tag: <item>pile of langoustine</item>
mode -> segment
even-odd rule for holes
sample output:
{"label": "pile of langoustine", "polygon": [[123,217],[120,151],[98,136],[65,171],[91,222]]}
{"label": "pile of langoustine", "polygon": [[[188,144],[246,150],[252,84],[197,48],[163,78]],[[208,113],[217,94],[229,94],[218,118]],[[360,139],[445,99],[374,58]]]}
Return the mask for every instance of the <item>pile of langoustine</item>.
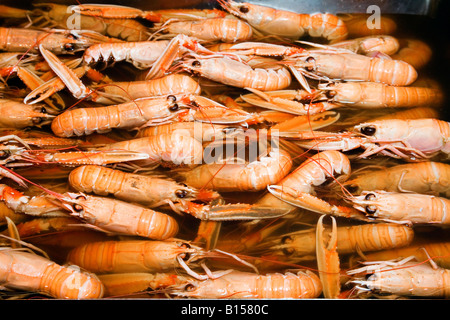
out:
{"label": "pile of langoustine", "polygon": [[[4,228],[0,251],[3,297],[28,297],[34,293],[53,298],[86,299],[122,297],[235,298],[291,298],[448,297],[448,246],[445,240],[449,189],[449,123],[439,119],[439,107],[443,102],[443,93],[432,80],[418,80],[418,72],[431,58],[431,48],[421,40],[393,38],[395,22],[383,16],[380,30],[367,30],[365,18],[345,18],[330,14],[300,14],[244,3],[220,0],[221,9],[148,11],[113,5],[77,5],[37,4],[31,10],[1,6],[0,42],[3,83],[0,124],[2,128],[1,200]],[[296,41],[306,36],[313,41]]]}

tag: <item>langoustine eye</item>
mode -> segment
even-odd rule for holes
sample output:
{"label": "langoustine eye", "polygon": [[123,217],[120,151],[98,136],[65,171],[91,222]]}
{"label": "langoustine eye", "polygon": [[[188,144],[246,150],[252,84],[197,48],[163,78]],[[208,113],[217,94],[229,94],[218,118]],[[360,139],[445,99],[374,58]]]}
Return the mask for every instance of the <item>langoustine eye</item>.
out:
{"label": "langoustine eye", "polygon": [[177,104],[173,104],[173,105],[169,107],[169,110],[173,112],[178,110],[179,109],[179,105]]}
{"label": "langoustine eye", "polygon": [[[292,248],[283,248],[283,250],[282,250],[285,255],[288,256],[292,255],[294,253],[294,249]],[[284,236],[281,241],[282,244],[287,244],[292,243],[292,238],[289,236]]]}
{"label": "langoustine eye", "polygon": [[184,287],[184,291],[189,292],[195,291],[196,290],[196,286],[192,284],[188,283],[190,284],[188,284]]}
{"label": "langoustine eye", "polygon": [[75,212],[79,212],[83,211],[83,206],[82,206],[79,204],[74,204],[72,207]]}
{"label": "langoustine eye", "polygon": [[[375,215],[377,211],[377,207],[374,205],[367,205],[365,208],[365,212],[370,216],[375,216]],[[368,201],[372,200],[372,199],[376,198],[376,195],[372,193],[368,193],[365,197],[365,200]]]}
{"label": "langoustine eye", "polygon": [[[189,254],[191,253],[186,252],[181,254],[180,255],[180,256],[183,261],[187,261],[189,260],[191,255]],[[181,248],[190,249],[191,247],[188,243],[182,242],[184,243],[179,244],[180,249]]]}
{"label": "langoustine eye", "polygon": [[[306,59],[306,62],[310,64],[314,64],[316,60],[315,59],[315,58],[311,56]],[[314,66],[308,66],[304,68],[309,72],[310,72],[314,71]]]}
{"label": "langoustine eye", "polygon": [[187,196],[188,192],[186,190],[180,189],[175,191],[175,195],[179,198],[185,198]]}
{"label": "langoustine eye", "polygon": [[369,136],[373,136],[376,132],[376,128],[372,126],[366,126],[361,128],[361,133],[362,133]]}
{"label": "langoustine eye", "polygon": [[241,13],[245,13],[244,14],[249,12],[249,8],[246,6],[240,6],[239,10]]}

